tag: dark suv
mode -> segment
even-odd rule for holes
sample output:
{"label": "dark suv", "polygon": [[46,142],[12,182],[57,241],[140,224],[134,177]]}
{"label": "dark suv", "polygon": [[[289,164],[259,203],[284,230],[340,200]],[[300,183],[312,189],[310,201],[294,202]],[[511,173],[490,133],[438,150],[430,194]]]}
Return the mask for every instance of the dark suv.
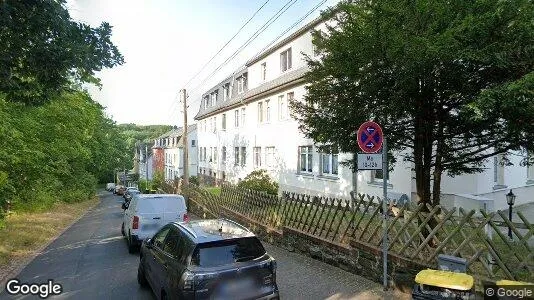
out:
{"label": "dark suv", "polygon": [[138,270],[138,281],[141,286],[150,285],[158,299],[279,299],[276,281],[276,262],[265,250],[258,238],[246,228],[232,221],[224,219],[190,221],[186,223],[168,223],[151,238],[143,241],[140,252],[140,262]]}

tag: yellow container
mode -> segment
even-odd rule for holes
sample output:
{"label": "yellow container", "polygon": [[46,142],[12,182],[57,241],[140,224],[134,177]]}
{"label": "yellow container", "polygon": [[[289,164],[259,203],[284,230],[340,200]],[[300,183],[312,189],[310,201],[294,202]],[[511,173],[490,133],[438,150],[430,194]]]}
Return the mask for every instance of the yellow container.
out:
{"label": "yellow container", "polygon": [[474,285],[474,278],[470,275],[463,273],[459,273],[441,270],[426,269],[421,271],[416,275],[415,280],[416,283],[428,286],[432,286],[447,289],[452,289],[460,291],[468,291],[472,289]]}

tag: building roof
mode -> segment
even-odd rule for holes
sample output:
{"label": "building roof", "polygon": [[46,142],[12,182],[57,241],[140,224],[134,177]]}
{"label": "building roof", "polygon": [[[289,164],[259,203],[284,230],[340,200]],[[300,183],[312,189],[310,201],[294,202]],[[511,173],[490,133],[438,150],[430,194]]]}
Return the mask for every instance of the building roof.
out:
{"label": "building roof", "polygon": [[175,223],[178,226],[183,228],[192,236],[192,240],[196,243],[201,243],[246,237],[254,237],[254,234],[242,225],[226,219],[210,219],[208,220],[196,220],[187,222]]}
{"label": "building roof", "polygon": [[246,66],[249,66],[257,62],[266,57],[288,43],[309,31],[324,20],[324,17],[321,15],[303,26],[285,38],[281,40],[266,50],[258,54],[245,63]]}
{"label": "building roof", "polygon": [[198,113],[195,117],[195,121],[201,119],[207,116],[215,114],[235,107],[253,100],[257,97],[267,93],[276,91],[277,88],[281,88],[296,82],[300,82],[309,69],[306,65],[298,69],[284,73],[283,75],[264,83],[257,87],[236,96],[226,101],[219,101],[215,106],[204,109],[202,105]]}
{"label": "building roof", "polygon": [[[156,139],[159,139],[171,137],[181,137],[183,133],[183,127],[179,127],[175,129],[173,129],[163,134]],[[188,128],[188,133],[190,133],[196,130],[197,126],[196,124],[192,124],[187,126]]]}

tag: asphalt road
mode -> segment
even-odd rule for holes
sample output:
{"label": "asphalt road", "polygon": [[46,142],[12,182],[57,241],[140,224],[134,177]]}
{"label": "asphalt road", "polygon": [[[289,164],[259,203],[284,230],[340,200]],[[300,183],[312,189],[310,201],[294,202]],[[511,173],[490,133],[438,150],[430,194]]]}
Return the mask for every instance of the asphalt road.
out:
{"label": "asphalt road", "polygon": [[[29,264],[25,267],[17,277],[21,282],[41,283],[51,279],[63,286],[63,293],[52,299],[155,299],[150,289],[140,289],[135,278],[139,259],[137,254],[128,254],[126,244],[120,232],[120,227],[122,220],[121,197],[102,192],[101,203],[89,212],[51,244]],[[380,285],[366,279],[307,257],[267,244],[265,249],[278,260],[278,281],[281,299],[377,299],[383,297]],[[38,296],[10,296],[5,291],[0,295],[0,299],[38,299]]]}

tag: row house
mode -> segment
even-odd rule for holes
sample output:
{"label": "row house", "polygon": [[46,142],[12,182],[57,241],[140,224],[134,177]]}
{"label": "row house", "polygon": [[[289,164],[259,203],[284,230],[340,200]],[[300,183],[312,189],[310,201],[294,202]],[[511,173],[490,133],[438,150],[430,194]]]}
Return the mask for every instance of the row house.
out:
{"label": "row house", "polygon": [[[184,163],[183,156],[184,152],[183,133],[183,127],[179,127],[168,132],[159,137],[155,140],[153,149],[154,157],[158,159],[158,164],[154,164],[156,169],[163,172],[165,181],[171,181],[184,175]],[[197,124],[188,125],[188,145],[187,145],[189,153],[189,176],[196,176],[198,167],[197,162]]]}
{"label": "row house", "polygon": [[[350,191],[355,190],[372,195],[382,195],[383,175],[381,171],[360,171],[356,173],[340,162],[352,159],[353,153],[340,153],[333,148],[326,148],[305,137],[298,129],[298,122],[291,117],[288,101],[303,99],[306,92],[304,76],[308,69],[304,55],[312,57],[319,55],[312,44],[312,30],[325,30],[325,23],[320,19],[316,19],[250,60],[241,68],[203,94],[199,111],[195,118],[198,125],[198,170],[200,174],[224,181],[237,182],[255,169],[266,169],[279,184],[281,190],[324,196],[350,198]],[[523,195],[534,195],[534,168],[521,167],[516,161],[514,167],[502,166],[499,157],[495,157],[493,163],[489,163],[485,173],[443,178],[442,189],[446,202],[456,206],[458,201],[468,202],[478,209],[483,204],[498,209],[506,200],[500,194],[513,188],[519,199]],[[410,163],[399,161],[388,177],[388,193],[391,198],[414,200],[415,184],[413,167]]]}

